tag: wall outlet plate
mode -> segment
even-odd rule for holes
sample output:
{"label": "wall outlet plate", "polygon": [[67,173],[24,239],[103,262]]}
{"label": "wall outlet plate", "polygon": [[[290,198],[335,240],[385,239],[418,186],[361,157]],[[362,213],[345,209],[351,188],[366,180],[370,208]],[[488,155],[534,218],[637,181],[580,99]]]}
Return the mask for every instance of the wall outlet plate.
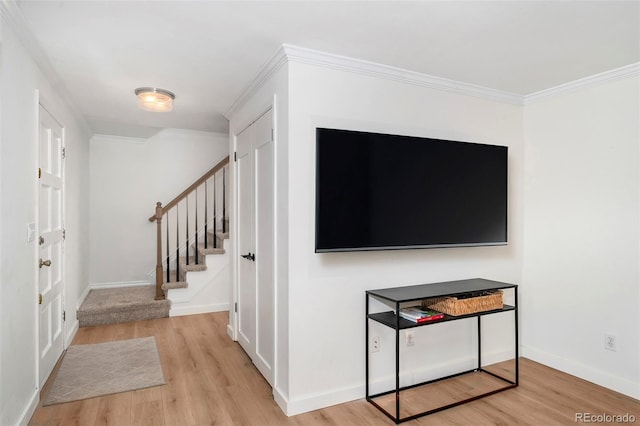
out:
{"label": "wall outlet plate", "polygon": [[378,336],[371,338],[371,344],[370,351],[373,352],[379,352],[380,348],[380,340],[379,336]]}
{"label": "wall outlet plate", "polygon": [[604,348],[607,350],[613,351],[617,351],[617,339],[616,335],[609,333],[605,333],[604,336]]}
{"label": "wall outlet plate", "polygon": [[407,330],[405,331],[406,345],[409,346],[415,346],[415,341],[414,330]]}

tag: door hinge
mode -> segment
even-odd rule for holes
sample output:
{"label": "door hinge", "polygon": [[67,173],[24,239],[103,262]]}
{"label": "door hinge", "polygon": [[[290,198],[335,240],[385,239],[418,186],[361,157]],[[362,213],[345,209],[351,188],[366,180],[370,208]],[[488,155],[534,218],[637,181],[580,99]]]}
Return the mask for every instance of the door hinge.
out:
{"label": "door hinge", "polygon": [[41,168],[38,168],[38,177],[40,180],[42,172]]}
{"label": "door hinge", "polygon": [[66,229],[63,229],[62,232],[62,239],[65,240],[66,240]]}
{"label": "door hinge", "polygon": [[64,323],[65,320],[66,322],[66,311],[63,311],[62,319]]}
{"label": "door hinge", "polygon": [[237,162],[237,152],[234,152],[234,162]]}
{"label": "door hinge", "polygon": [[275,140],[274,139],[274,130],[272,127],[271,132],[271,141]]}
{"label": "door hinge", "polygon": [[62,159],[65,159],[66,157],[66,147],[63,147],[61,153]]}
{"label": "door hinge", "polygon": [[235,312],[237,313],[238,311],[238,304],[239,303],[235,302],[234,311]]}

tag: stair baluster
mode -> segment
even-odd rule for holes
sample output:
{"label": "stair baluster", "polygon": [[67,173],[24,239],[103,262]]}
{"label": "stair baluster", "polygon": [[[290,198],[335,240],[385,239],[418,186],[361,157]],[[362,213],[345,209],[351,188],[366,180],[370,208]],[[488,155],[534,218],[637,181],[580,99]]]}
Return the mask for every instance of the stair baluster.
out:
{"label": "stair baluster", "polygon": [[223,208],[222,221],[223,221],[222,225],[223,233],[226,233],[226,168],[223,168],[223,198]]}
{"label": "stair baluster", "polygon": [[195,215],[194,219],[195,225],[195,243],[194,250],[195,264],[199,264],[198,253],[199,255],[198,238],[198,192],[197,188],[194,192],[195,196]]}
{"label": "stair baluster", "polygon": [[180,282],[180,275],[179,254],[179,207],[180,206],[176,205],[176,254],[175,258],[176,264],[176,282]]}
{"label": "stair baluster", "polygon": [[214,244],[214,248],[217,248],[217,238],[216,234],[217,226],[217,220],[216,199],[216,187],[217,189],[216,180],[216,175],[214,175],[213,178],[213,212],[214,236],[213,240]]}
{"label": "stair baluster", "polygon": [[205,181],[205,192],[204,197],[205,195],[204,206],[204,217],[205,215],[204,224],[204,245],[205,251],[208,247],[208,216],[207,211],[208,213],[208,194],[207,181]]}
{"label": "stair baluster", "polygon": [[186,265],[189,265],[189,213],[188,194],[185,198],[186,211],[185,213],[186,217],[185,222],[185,229],[186,233],[185,234],[186,256]]}

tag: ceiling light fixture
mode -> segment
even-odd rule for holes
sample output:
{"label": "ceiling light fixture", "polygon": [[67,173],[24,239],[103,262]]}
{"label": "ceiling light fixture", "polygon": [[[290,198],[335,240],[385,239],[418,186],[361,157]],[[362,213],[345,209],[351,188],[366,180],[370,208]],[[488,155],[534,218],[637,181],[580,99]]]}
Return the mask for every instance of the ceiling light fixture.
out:
{"label": "ceiling light fixture", "polygon": [[138,98],[138,103],[139,107],[147,111],[160,112],[168,112],[172,110],[173,106],[173,101],[175,98],[175,94],[167,90],[149,87],[143,87],[135,89],[135,93]]}

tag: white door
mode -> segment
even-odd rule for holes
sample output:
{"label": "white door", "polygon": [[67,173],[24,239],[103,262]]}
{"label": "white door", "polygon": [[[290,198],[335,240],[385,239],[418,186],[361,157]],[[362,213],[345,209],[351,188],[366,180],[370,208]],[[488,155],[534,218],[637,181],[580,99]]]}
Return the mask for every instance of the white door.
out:
{"label": "white door", "polygon": [[62,126],[40,105],[39,114],[40,118],[39,129],[39,216],[38,227],[39,231],[38,288],[39,296],[39,373],[40,385],[44,384],[61,355],[63,350],[63,299],[64,273],[63,242],[64,238],[63,223],[63,192],[64,164],[63,160],[64,138]]}
{"label": "white door", "polygon": [[238,340],[253,362],[269,383],[273,385],[275,348],[275,246],[274,171],[273,115],[271,109],[237,137],[238,233],[239,262],[238,269]]}
{"label": "white door", "polygon": [[255,351],[256,317],[255,309],[256,291],[255,263],[250,259],[254,249],[254,215],[253,196],[254,192],[253,171],[253,152],[251,148],[251,129],[250,127],[237,136],[237,144],[236,148],[237,162],[236,166],[238,194],[238,255],[238,285],[237,298],[238,314],[237,319],[238,323],[238,341],[251,358]]}

